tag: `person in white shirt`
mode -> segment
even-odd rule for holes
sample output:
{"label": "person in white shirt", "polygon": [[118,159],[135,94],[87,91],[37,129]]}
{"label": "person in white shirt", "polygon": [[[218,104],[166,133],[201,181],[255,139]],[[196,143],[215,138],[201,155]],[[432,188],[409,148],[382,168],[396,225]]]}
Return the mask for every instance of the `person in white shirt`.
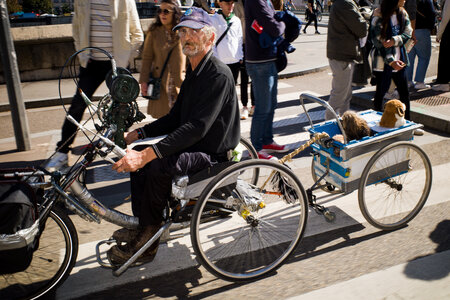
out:
{"label": "person in white shirt", "polygon": [[[78,51],[87,47],[97,47],[107,51],[114,57],[117,67],[127,68],[130,59],[136,56],[144,38],[135,1],[131,0],[80,0],[74,2],[74,15],[72,21],[73,36],[75,49]],[[68,112],[76,121],[80,122],[87,107],[81,95],[80,90],[90,99],[101,84],[112,67],[110,58],[98,50],[82,51],[78,56],[80,67],[77,89]],[[66,119],[62,127],[61,138],[57,145],[57,151],[44,166],[50,170],[57,170],[67,166],[69,152],[77,131],[76,126]]]}
{"label": "person in white shirt", "polygon": [[240,19],[236,17],[233,11],[234,7],[234,0],[222,0],[218,2],[221,9],[218,12],[211,16],[212,23],[216,30],[217,36],[216,42],[213,51],[214,55],[231,69],[235,83],[237,82],[237,80],[241,65],[243,64],[243,49],[242,45],[243,41],[243,33]]}

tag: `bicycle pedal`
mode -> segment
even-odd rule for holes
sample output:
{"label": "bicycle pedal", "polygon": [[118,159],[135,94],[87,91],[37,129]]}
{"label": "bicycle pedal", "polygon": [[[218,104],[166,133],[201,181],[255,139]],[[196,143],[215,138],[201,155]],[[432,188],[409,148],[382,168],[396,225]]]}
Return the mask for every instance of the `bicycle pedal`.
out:
{"label": "bicycle pedal", "polygon": [[106,261],[101,257],[100,249],[101,245],[105,244],[110,245],[117,242],[116,241],[116,240],[111,238],[110,239],[101,241],[96,245],[96,257],[97,261],[102,267],[110,269],[113,269],[117,266],[115,266],[107,259],[108,262],[104,262]]}

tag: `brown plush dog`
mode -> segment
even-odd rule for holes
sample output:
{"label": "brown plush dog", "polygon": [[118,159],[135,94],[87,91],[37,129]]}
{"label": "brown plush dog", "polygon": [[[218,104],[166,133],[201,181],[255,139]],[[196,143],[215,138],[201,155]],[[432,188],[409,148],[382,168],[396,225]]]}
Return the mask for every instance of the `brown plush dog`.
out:
{"label": "brown plush dog", "polygon": [[405,104],[398,100],[394,99],[387,102],[385,105],[384,111],[379,124],[382,127],[390,128],[394,128],[403,126],[406,122],[404,117],[406,108]]}
{"label": "brown plush dog", "polygon": [[[347,111],[342,116],[342,125],[345,133],[347,137],[348,141],[355,140],[359,140],[366,136],[370,136],[370,128],[365,120],[357,115],[357,114],[353,112]],[[343,136],[341,135],[334,135],[333,139],[342,143],[344,143]]]}

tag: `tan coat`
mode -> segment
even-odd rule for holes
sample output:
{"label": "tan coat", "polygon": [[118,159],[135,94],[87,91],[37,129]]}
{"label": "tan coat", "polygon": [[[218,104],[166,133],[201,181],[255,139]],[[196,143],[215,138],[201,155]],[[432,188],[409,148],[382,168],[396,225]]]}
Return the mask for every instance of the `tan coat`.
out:
{"label": "tan coat", "polygon": [[182,53],[181,44],[178,38],[174,35],[170,35],[171,31],[167,31],[163,26],[157,26],[153,31],[148,31],[144,44],[144,48],[142,54],[142,67],[141,69],[139,83],[147,83],[150,75],[155,78],[159,77],[165,61],[170,50],[175,47],[171,55],[163,75],[161,83],[160,100],[149,100],[147,112],[154,118],[159,118],[167,114],[175,102],[183,79],[184,81],[186,61],[185,55]]}

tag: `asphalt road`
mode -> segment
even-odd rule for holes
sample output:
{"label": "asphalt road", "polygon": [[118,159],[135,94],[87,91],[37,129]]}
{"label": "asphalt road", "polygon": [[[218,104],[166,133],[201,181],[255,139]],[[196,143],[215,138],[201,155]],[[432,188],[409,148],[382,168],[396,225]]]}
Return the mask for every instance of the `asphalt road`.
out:
{"label": "asphalt road", "polygon": [[[305,238],[292,257],[273,275],[257,281],[242,284],[229,282],[218,279],[201,267],[182,270],[173,273],[114,287],[104,291],[83,296],[77,299],[150,299],[154,298],[175,299],[191,298],[196,299],[284,299],[322,288],[366,274],[386,269],[401,263],[407,263],[404,272],[407,276],[425,281],[450,276],[443,271],[434,278],[429,278],[410,271],[409,266],[414,260],[450,249],[450,222],[449,218],[450,202],[447,202],[425,208],[408,227],[392,232],[380,231],[364,223],[326,232]],[[427,299],[437,299],[431,293]],[[369,290],[366,299],[372,299]]]}

